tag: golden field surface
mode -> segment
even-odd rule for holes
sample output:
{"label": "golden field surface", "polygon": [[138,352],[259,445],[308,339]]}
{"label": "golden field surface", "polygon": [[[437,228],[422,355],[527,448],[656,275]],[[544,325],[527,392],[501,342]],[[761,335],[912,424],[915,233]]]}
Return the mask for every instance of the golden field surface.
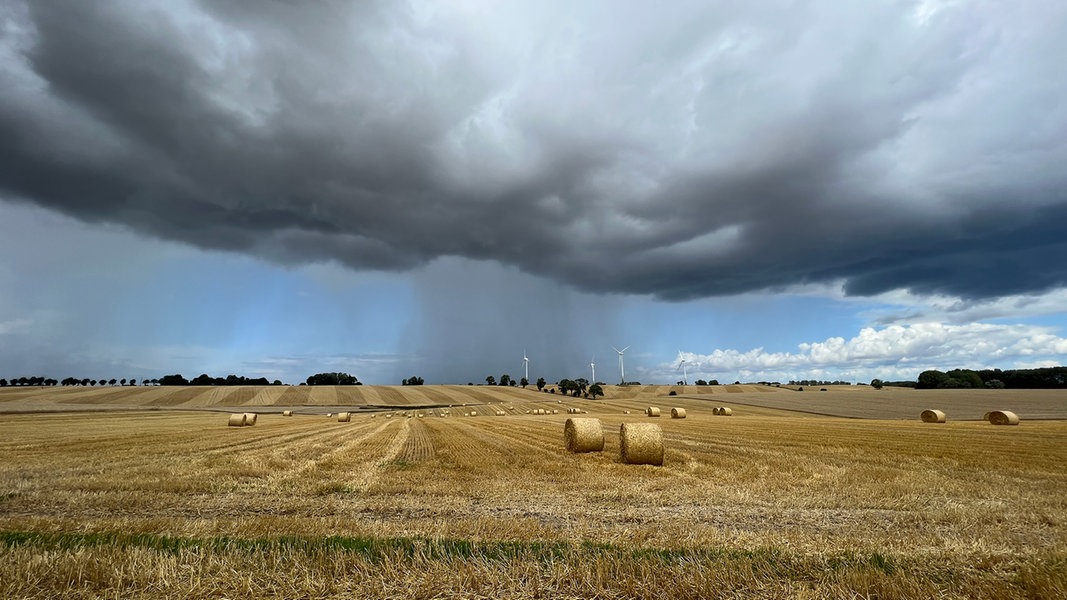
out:
{"label": "golden field surface", "polygon": [[[2,389],[0,395],[0,592],[2,598],[262,598],[693,598],[776,597],[795,598],[1067,598],[1067,394],[1055,391],[941,391],[842,389],[803,392],[744,385],[700,388],[676,386],[606,387],[606,399],[578,400],[527,390],[481,386],[358,387]],[[625,422],[654,422],[662,427],[666,451],[663,467],[620,463],[618,426]],[[578,408],[604,423],[605,451],[569,455],[562,445],[567,408]],[[976,419],[991,408],[1016,411],[1020,426],[996,427]],[[260,413],[254,427],[226,427],[229,407]],[[946,410],[949,423],[924,425],[917,417],[924,407]],[[348,424],[324,415],[346,405],[356,411]],[[653,420],[642,413],[648,405],[660,406],[665,416]],[[731,406],[731,417],[712,416],[714,406]],[[686,408],[687,419],[670,419],[670,407]],[[526,414],[537,408],[560,411],[549,415]]]}

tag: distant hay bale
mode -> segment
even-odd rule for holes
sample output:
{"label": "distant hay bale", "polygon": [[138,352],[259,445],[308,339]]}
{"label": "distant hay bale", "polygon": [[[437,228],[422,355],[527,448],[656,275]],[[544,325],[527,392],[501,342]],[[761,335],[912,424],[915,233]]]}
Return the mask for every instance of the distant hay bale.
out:
{"label": "distant hay bale", "polygon": [[720,407],[719,410],[719,415],[722,416],[732,416],[732,409],[727,407]]}
{"label": "distant hay bale", "polygon": [[651,423],[623,423],[620,428],[620,454],[622,462],[628,464],[640,464],[659,465],[663,464],[664,449],[662,432],[659,426]]}
{"label": "distant hay bale", "polygon": [[671,417],[674,419],[682,419],[686,418],[686,409],[676,407],[671,409]]}
{"label": "distant hay bale", "polygon": [[714,407],[713,410],[713,415],[717,415],[716,416],[720,414],[720,407]]}
{"label": "distant hay bale", "polygon": [[650,406],[646,408],[646,416],[651,417],[660,417],[661,413],[659,407]]}
{"label": "distant hay bale", "polygon": [[602,451],[605,443],[602,425],[600,419],[590,418],[568,418],[565,423],[564,434],[565,447],[569,452],[580,453]]}
{"label": "distant hay bale", "polygon": [[478,415],[478,413],[474,411],[473,411],[469,413],[469,416],[474,417]]}
{"label": "distant hay bale", "polygon": [[337,422],[351,422],[351,412],[339,412],[337,415]]}
{"label": "distant hay bale", "polygon": [[284,410],[282,414],[282,416],[289,417],[293,416],[293,411],[291,410]]}
{"label": "distant hay bale", "polygon": [[1018,425],[1020,421],[1019,417],[1014,413],[1009,411],[991,411],[989,414],[988,421],[994,425]]}
{"label": "distant hay bale", "polygon": [[257,413],[245,413],[245,426],[251,426],[255,425],[258,417]]}
{"label": "distant hay bale", "polygon": [[557,414],[559,413],[558,409],[553,409],[552,412],[552,414]]}
{"label": "distant hay bale", "polygon": [[333,417],[333,413],[327,413],[326,417],[328,418],[332,418]]}
{"label": "distant hay bale", "polygon": [[630,410],[626,410],[625,409],[624,414],[631,414],[631,411]]}
{"label": "distant hay bale", "polygon": [[245,425],[246,417],[245,413],[236,413],[229,416],[228,422],[228,426],[240,427]]}
{"label": "distant hay bale", "polygon": [[923,423],[946,423],[946,415],[943,411],[934,409],[923,410],[920,416]]}

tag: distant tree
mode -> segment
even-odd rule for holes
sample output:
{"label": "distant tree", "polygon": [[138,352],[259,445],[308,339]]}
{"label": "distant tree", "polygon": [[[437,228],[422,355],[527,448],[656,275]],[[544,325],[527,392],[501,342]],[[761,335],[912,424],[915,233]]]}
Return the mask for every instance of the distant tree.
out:
{"label": "distant tree", "polygon": [[132,386],[136,386],[137,384],[137,379],[133,378],[132,377],[129,381],[129,385]]}
{"label": "distant tree", "polygon": [[97,380],[93,379],[89,381],[90,385],[95,387],[97,384]]}
{"label": "distant tree", "polygon": [[546,384],[546,382],[544,378],[543,377],[539,377],[536,382],[536,386],[539,391],[543,390]]}
{"label": "distant tree", "polygon": [[527,378],[526,377],[522,377],[519,382],[521,386],[521,387],[525,389],[529,384],[529,382]]}
{"label": "distant tree", "polygon": [[341,372],[328,372],[324,373],[319,373],[308,377],[306,381],[306,385],[362,385],[355,376]]}
{"label": "distant tree", "polygon": [[920,373],[916,384],[917,389],[936,389],[946,387],[949,377],[944,373],[937,370],[927,370]]}
{"label": "distant tree", "polygon": [[127,382],[127,380],[126,378],[122,378],[120,382],[120,385],[125,386]]}
{"label": "distant tree", "polygon": [[948,385],[956,388],[979,389],[983,388],[984,384],[980,375],[976,372],[972,370],[960,369],[955,369],[946,373],[950,380]]}
{"label": "distant tree", "polygon": [[595,384],[590,385],[588,389],[588,394],[595,400],[599,396],[603,396],[604,394],[603,388],[599,384]]}
{"label": "distant tree", "polygon": [[485,380],[487,385],[491,386],[496,385],[496,380],[494,376],[490,375],[491,376],[487,376]]}
{"label": "distant tree", "polygon": [[280,380],[276,379],[270,384],[274,386],[279,386],[283,385],[283,382]]}
{"label": "distant tree", "polygon": [[7,379],[0,379],[0,387],[6,387],[8,386],[8,382]]}
{"label": "distant tree", "polygon": [[158,379],[153,379],[153,383],[164,386],[184,386],[189,385],[189,381],[184,378],[181,374],[174,374],[172,375],[167,375]]}
{"label": "distant tree", "polygon": [[713,379],[708,381],[708,385],[715,386],[720,385],[719,381],[717,379]]}
{"label": "distant tree", "polygon": [[696,379],[695,385],[700,386],[704,386],[708,385],[708,382],[702,379],[698,379],[697,381]]}
{"label": "distant tree", "polygon": [[402,380],[402,385],[408,385],[412,386],[425,384],[423,378],[416,376],[412,376],[412,377]]}
{"label": "distant tree", "polygon": [[508,386],[512,385],[512,380],[509,374],[503,374],[500,379],[499,384],[501,386]]}
{"label": "distant tree", "polygon": [[676,385],[683,386],[685,385],[685,382],[682,380],[678,380],[676,383]]}
{"label": "distant tree", "polygon": [[574,388],[572,389],[574,397],[577,397],[585,393],[589,385],[589,381],[584,378],[579,378],[573,381]]}
{"label": "distant tree", "polygon": [[870,385],[875,389],[882,389],[884,386],[884,382],[880,379],[876,378],[871,380]]}
{"label": "distant tree", "polygon": [[1005,389],[1005,383],[998,379],[992,379],[985,382],[985,387],[991,389]]}

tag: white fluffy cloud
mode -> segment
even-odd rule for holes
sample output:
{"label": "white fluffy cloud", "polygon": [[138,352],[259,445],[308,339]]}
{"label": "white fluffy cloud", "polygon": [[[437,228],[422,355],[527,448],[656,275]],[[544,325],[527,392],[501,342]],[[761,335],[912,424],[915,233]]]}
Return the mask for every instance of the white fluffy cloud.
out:
{"label": "white fluffy cloud", "polygon": [[914,379],[922,370],[931,369],[1006,367],[1024,368],[1062,363],[1067,353],[1067,339],[1056,335],[1053,328],[1023,324],[990,324],[986,323],[954,324],[928,322],[875,328],[864,328],[854,338],[831,337],[822,342],[800,343],[796,352],[766,352],[762,347],[741,351],[734,349],[717,349],[707,354],[680,352],[672,365],[662,365],[661,373],[671,380],[679,362],[684,359],[692,379],[702,376],[723,379],[734,378],[780,380],[811,377],[863,381],[876,377],[895,379]]}

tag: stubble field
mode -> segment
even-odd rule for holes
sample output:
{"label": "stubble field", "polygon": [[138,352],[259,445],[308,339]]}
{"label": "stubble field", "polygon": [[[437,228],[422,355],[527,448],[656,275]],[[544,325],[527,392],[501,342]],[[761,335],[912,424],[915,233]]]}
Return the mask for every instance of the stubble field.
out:
{"label": "stubble field", "polygon": [[[359,388],[136,388],[0,391],[0,598],[121,597],[671,598],[788,597],[804,598],[1067,597],[1067,397],[1053,392],[976,392],[970,395],[908,390],[799,392],[752,386],[607,388],[609,397],[589,402],[516,389],[456,386]],[[620,423],[654,420],[664,431],[666,451],[663,467],[623,465],[618,457]],[[581,456],[564,452],[561,430],[571,406],[603,421],[606,450]],[[949,423],[929,424],[892,417],[912,405],[948,411]],[[977,420],[988,407],[1016,410],[1024,420],[1018,427],[995,427]],[[225,411],[234,406],[261,413],[255,427],[227,427]],[[646,418],[641,411],[649,405],[687,408],[687,419]],[[324,414],[344,404],[357,407],[351,423],[339,423]],[[732,406],[732,417],[712,416],[712,406]],[[560,412],[542,416],[525,413],[538,407]]]}

